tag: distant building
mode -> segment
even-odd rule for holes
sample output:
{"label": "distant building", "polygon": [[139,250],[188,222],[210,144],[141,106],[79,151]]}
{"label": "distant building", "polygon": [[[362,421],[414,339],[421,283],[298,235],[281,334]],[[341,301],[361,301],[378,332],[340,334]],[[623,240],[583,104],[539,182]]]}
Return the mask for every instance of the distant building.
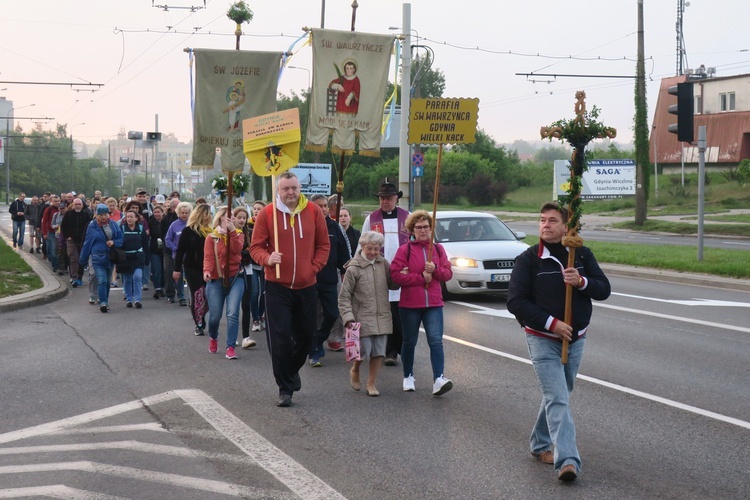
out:
{"label": "distant building", "polygon": [[[683,159],[683,146],[685,170],[696,171],[698,163],[697,139],[699,126],[706,126],[707,139],[705,159],[707,169],[722,170],[736,166],[741,160],[750,158],[750,74],[721,77],[714,77],[714,69],[701,66],[698,70],[688,70],[688,74],[669,78],[662,79],[652,126],[650,142],[650,158],[652,162],[656,161],[663,173],[671,173],[680,170]],[[694,144],[679,143],[675,134],[669,133],[667,129],[670,124],[676,123],[678,117],[668,113],[668,107],[676,102],[676,96],[668,94],[668,88],[687,81],[693,82],[694,104]]]}

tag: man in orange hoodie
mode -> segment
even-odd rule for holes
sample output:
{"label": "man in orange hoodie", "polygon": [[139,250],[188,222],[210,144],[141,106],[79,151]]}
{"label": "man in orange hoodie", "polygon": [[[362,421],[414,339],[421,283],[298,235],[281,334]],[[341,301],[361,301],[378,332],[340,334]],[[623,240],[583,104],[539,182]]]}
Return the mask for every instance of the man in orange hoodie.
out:
{"label": "man in orange hoodie", "polygon": [[[307,199],[300,191],[299,179],[292,172],[284,172],[279,176],[275,206],[269,205],[258,214],[253,231],[250,252],[252,259],[263,266],[266,274],[267,339],[272,361],[274,376],[279,389],[279,398],[276,404],[281,407],[291,407],[292,393],[301,389],[299,370],[305,363],[317,326],[316,275],[327,262],[330,246],[325,217],[316,205],[308,203]],[[274,216],[278,226],[278,249],[274,243]]]}

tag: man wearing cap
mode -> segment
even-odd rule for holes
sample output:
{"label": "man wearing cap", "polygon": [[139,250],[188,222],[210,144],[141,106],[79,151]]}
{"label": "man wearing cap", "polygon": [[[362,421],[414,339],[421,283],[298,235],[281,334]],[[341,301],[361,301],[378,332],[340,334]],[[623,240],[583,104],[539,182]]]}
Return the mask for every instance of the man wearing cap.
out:
{"label": "man wearing cap", "polygon": [[70,207],[63,218],[60,228],[65,242],[69,263],[69,269],[71,280],[71,284],[75,287],[82,286],[83,269],[86,264],[86,261],[79,261],[79,257],[88,225],[91,220],[88,212],[84,210],[84,205],[82,200],[78,198],[74,198]]}
{"label": "man wearing cap", "polygon": [[[405,225],[409,212],[397,206],[398,201],[403,195],[393,183],[382,183],[376,195],[379,199],[380,207],[368,215],[362,226],[362,233],[369,231],[375,231],[384,235],[385,242],[383,248],[383,255],[390,264],[398,248],[409,241],[409,233]],[[393,334],[388,336],[385,362],[385,366],[396,366],[397,358],[400,353],[403,337],[399,311],[400,290],[389,290],[389,297],[393,326]]]}

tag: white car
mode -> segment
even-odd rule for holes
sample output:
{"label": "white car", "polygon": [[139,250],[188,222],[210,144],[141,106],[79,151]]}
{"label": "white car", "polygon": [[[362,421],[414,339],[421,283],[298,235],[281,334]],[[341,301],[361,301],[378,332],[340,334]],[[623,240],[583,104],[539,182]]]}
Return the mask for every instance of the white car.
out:
{"label": "white car", "polygon": [[527,236],[522,232],[515,233],[494,215],[480,212],[466,211],[438,211],[436,215],[435,240],[444,247],[452,266],[453,277],[445,285],[444,291],[450,294],[462,294],[507,292],[511,274],[516,257],[530,246],[520,241]]}

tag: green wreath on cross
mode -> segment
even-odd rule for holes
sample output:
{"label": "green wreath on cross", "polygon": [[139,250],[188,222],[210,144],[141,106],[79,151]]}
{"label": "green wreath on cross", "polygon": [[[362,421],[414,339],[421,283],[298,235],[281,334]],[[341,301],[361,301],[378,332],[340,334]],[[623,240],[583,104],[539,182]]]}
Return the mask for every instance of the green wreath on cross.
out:
{"label": "green wreath on cross", "polygon": [[575,118],[557,120],[547,127],[542,127],[540,133],[542,138],[565,140],[574,148],[571,160],[571,174],[568,180],[570,187],[567,195],[561,198],[560,203],[568,206],[568,227],[571,245],[565,246],[582,246],[582,241],[577,245],[578,233],[582,211],[582,207],[580,195],[582,186],[582,175],[587,169],[585,158],[585,149],[589,142],[598,138],[616,138],[616,130],[597,121],[601,110],[595,105],[589,113],[586,109],[585,100],[585,91],[576,92]]}

